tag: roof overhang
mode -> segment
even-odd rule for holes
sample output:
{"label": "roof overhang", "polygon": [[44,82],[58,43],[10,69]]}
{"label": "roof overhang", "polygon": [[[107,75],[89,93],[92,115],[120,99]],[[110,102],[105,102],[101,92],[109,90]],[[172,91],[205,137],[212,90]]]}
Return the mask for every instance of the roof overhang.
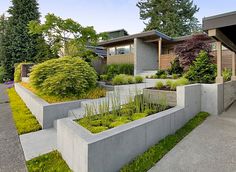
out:
{"label": "roof overhang", "polygon": [[131,42],[133,42],[135,38],[139,38],[144,40],[146,42],[156,42],[161,38],[165,41],[170,41],[174,40],[170,37],[160,32],[153,30],[154,31],[149,31],[136,34],[132,35],[126,36],[121,37],[98,43],[99,46],[108,47],[119,44],[123,44]]}
{"label": "roof overhang", "polygon": [[236,52],[236,11],[232,12],[219,15],[203,18],[203,30],[207,32],[210,37],[212,37],[218,41],[222,42],[223,45],[229,49],[235,52]]}

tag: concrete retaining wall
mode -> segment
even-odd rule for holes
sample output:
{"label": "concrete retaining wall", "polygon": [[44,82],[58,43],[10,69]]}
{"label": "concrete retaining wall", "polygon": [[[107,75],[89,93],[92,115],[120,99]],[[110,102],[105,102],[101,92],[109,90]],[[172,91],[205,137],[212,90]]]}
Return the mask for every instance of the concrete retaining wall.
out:
{"label": "concrete retaining wall", "polygon": [[50,104],[42,99],[27,89],[20,85],[21,84],[16,83],[15,85],[15,89],[18,94],[32,113],[37,119],[41,125],[43,129],[50,128],[54,127],[53,126],[53,122],[58,119],[64,118],[68,116],[68,112],[69,110],[77,108],[81,106],[81,101],[76,101],[66,102],[60,103]]}
{"label": "concrete retaining wall", "polygon": [[176,106],[177,102],[177,100],[176,91],[169,91],[153,89],[144,89],[143,92],[143,94],[145,102],[154,103],[158,103],[159,101],[166,100],[167,104],[167,105],[172,106]]}
{"label": "concrete retaining wall", "polygon": [[78,172],[116,172],[124,165],[146,150],[151,146],[155,144],[160,140],[168,135],[173,133],[201,110],[201,85],[198,84],[193,85],[178,87],[177,94],[177,106],[173,108],[147,117],[103,132],[98,134],[93,134],[70,119],[62,119],[57,121],[57,137],[58,149],[61,153],[64,159],[73,171]]}
{"label": "concrete retaining wall", "polygon": [[231,81],[224,83],[224,109],[227,109],[236,99],[236,81]]}

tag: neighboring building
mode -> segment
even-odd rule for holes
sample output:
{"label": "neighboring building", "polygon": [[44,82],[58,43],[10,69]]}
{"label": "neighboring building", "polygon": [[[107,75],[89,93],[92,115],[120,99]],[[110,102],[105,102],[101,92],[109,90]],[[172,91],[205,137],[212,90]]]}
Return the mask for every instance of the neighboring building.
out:
{"label": "neighboring building", "polygon": [[[109,64],[120,64],[125,63],[134,64],[134,75],[145,75],[154,74],[157,69],[167,69],[170,67],[170,63],[176,56],[174,53],[174,47],[178,44],[182,43],[187,40],[191,38],[191,36],[187,36],[176,38],[172,38],[160,32],[154,30],[132,35],[123,36],[99,43],[99,46],[104,46],[107,50],[107,55],[106,62],[109,66]],[[223,67],[231,68],[231,58],[232,54],[230,50],[225,49],[222,53],[223,53],[224,62]],[[214,43],[213,39],[209,38],[209,40],[213,45]],[[213,55],[216,54],[213,48]]]}
{"label": "neighboring building", "polygon": [[128,36],[129,35],[127,31],[123,29],[119,29],[121,30],[117,30],[105,32],[108,34],[108,39],[114,39],[119,37]]}

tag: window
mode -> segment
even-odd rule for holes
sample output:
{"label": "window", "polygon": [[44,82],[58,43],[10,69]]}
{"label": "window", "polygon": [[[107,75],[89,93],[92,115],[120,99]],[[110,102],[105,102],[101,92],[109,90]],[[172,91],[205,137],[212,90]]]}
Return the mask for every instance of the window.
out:
{"label": "window", "polygon": [[116,54],[116,50],[115,47],[110,48],[108,49],[110,57],[111,56]]}
{"label": "window", "polygon": [[130,45],[126,45],[122,46],[112,47],[108,49],[108,52],[110,56],[117,55],[127,54],[135,52],[134,51],[134,45],[132,44]]}
{"label": "window", "polygon": [[130,52],[130,45],[126,45],[128,46],[120,46],[116,48],[117,52],[116,50],[116,54],[129,54]]}

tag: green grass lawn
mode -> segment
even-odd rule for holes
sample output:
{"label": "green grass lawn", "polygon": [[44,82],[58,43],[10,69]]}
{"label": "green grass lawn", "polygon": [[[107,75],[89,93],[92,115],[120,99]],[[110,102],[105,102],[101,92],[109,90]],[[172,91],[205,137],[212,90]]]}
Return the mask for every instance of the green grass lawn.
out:
{"label": "green grass lawn", "polygon": [[59,152],[55,151],[51,152],[35,158],[31,160],[27,161],[27,167],[29,172],[72,172],[66,163],[62,158]]}
{"label": "green grass lawn", "polygon": [[7,90],[10,102],[10,106],[12,110],[13,116],[17,130],[19,135],[31,132],[37,131],[41,129],[41,127],[39,123],[26,106],[25,104],[16,92],[14,88],[11,88]]}
{"label": "green grass lawn", "polygon": [[121,172],[145,172],[149,170],[152,167],[166,154],[178,143],[195,128],[203,122],[209,115],[210,114],[203,112],[201,112],[198,114],[174,134],[168,136],[142,154],[138,156],[138,157],[128,164],[124,166],[121,170]]}

